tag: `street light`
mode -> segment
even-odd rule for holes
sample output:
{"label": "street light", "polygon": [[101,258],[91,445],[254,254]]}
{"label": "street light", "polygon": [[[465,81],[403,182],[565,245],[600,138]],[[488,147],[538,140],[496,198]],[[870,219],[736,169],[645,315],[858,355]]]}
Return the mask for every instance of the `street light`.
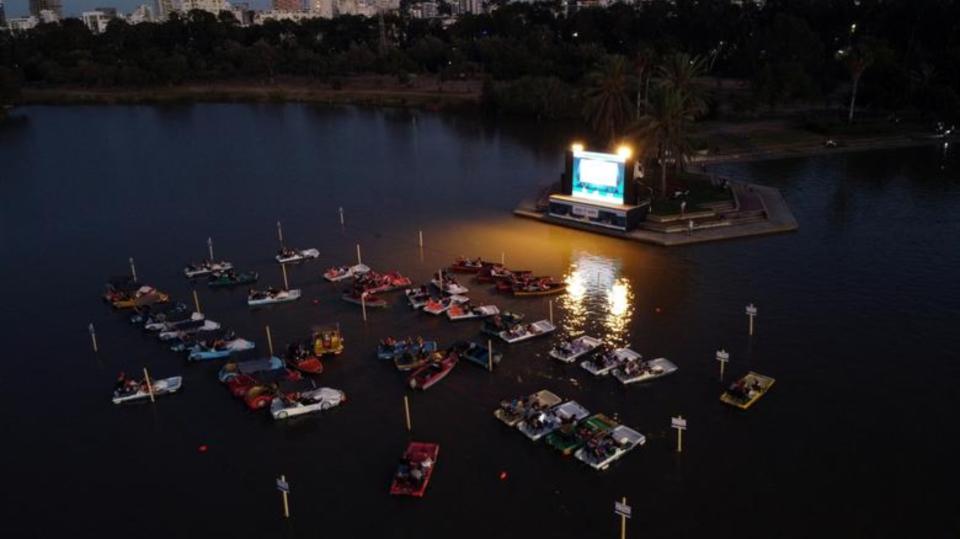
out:
{"label": "street light", "polygon": [[581,152],[585,149],[582,143],[576,142],[571,145],[571,150],[576,153]]}
{"label": "street light", "polygon": [[622,145],[617,148],[617,154],[621,157],[625,159],[630,158],[632,154],[632,150],[628,145]]}

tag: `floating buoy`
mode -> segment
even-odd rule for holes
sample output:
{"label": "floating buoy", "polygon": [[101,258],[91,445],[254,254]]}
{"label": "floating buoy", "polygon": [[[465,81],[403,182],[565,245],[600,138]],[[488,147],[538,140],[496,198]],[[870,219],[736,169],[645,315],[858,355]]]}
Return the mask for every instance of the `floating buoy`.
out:
{"label": "floating buoy", "polygon": [[315,299],[311,302],[315,305],[318,305],[320,303],[319,299]]}
{"label": "floating buoy", "polygon": [[661,309],[660,307],[656,307],[655,310],[656,313],[661,313]]}
{"label": "floating buoy", "polygon": [[508,473],[505,471],[501,471],[499,474],[499,479],[502,481],[506,480],[508,477]]}
{"label": "floating buoy", "polygon": [[204,444],[198,447],[198,452],[203,453],[207,452],[208,448],[208,446]]}

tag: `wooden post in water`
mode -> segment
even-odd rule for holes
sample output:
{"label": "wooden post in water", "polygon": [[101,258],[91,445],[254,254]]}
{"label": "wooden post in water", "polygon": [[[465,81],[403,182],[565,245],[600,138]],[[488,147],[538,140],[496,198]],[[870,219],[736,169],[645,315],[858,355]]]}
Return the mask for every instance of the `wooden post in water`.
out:
{"label": "wooden post in water", "polygon": [[422,249],[424,245],[423,238],[423,234],[422,230],[423,229],[419,230],[419,247]]}
{"label": "wooden post in water", "polygon": [[98,352],[98,345],[94,326],[91,322],[88,326],[88,330],[91,337],[93,350],[95,353]]}
{"label": "wooden post in water", "polygon": [[281,247],[283,247],[284,242],[281,222],[278,220],[276,224],[277,226],[278,239],[280,243]]}
{"label": "wooden post in water", "polygon": [[288,498],[289,490],[289,485],[285,479],[285,475],[281,475],[277,482],[277,487],[280,491],[282,496],[282,502],[284,518],[290,518],[289,502]]}
{"label": "wooden post in water", "polygon": [[338,208],[340,223],[342,227],[345,224],[343,207],[342,206]]}
{"label": "wooden post in water", "polygon": [[361,253],[361,249],[359,244],[356,245],[357,257],[357,265],[362,264]]}
{"label": "wooden post in water", "polygon": [[271,357],[274,357],[274,352],[272,338],[272,334],[269,325],[265,326],[265,330],[267,338],[268,346],[268,350]]}
{"label": "wooden post in water", "polygon": [[505,252],[502,252],[501,255],[501,266],[505,266]]}
{"label": "wooden post in water", "polygon": [[285,264],[281,264],[282,276],[283,278],[284,290],[289,290],[289,287],[287,273],[285,268]]}
{"label": "wooden post in water", "polygon": [[551,323],[555,322],[554,321],[553,306],[552,298],[551,300],[548,300],[549,310],[549,318]]}
{"label": "wooden post in water", "polygon": [[488,369],[491,373],[493,370],[494,363],[493,359],[492,339],[488,339]]}
{"label": "wooden post in water", "polygon": [[145,379],[145,382],[147,386],[151,402],[155,402],[155,397],[148,371],[144,366],[143,371]]}
{"label": "wooden post in water", "polygon": [[682,452],[682,433],[687,427],[687,421],[681,416],[671,417],[671,428],[677,429],[677,452],[680,453]]}
{"label": "wooden post in water", "polygon": [[[626,520],[627,518],[625,514],[621,514],[621,533],[620,535],[621,539],[626,539]],[[623,496],[622,503],[625,507],[627,503],[627,498]]]}
{"label": "wooden post in water", "polygon": [[725,365],[729,360],[729,353],[722,349],[716,352],[716,358],[720,364],[720,380],[722,384],[724,376]]}
{"label": "wooden post in water", "polygon": [[200,313],[202,313],[199,300],[198,297],[198,293],[196,289],[193,289],[192,293],[194,301],[195,307],[195,312]]}
{"label": "wooden post in water", "polygon": [[758,311],[756,306],[751,303],[746,308],[746,313],[749,319],[749,335],[752,336],[754,335],[754,319],[757,315]]}
{"label": "wooden post in water", "polygon": [[362,292],[361,295],[361,301],[362,313],[363,321],[366,322],[367,320],[367,316],[366,309],[365,300],[367,293],[368,292]]}
{"label": "wooden post in water", "polygon": [[131,256],[129,259],[128,258],[132,277],[134,282],[138,281],[138,279],[135,265],[134,260]]}
{"label": "wooden post in water", "polygon": [[404,396],[404,405],[406,422],[406,426],[408,431],[412,431],[411,415],[410,412],[408,396]]}
{"label": "wooden post in water", "polygon": [[207,243],[208,247],[209,260],[214,262],[214,253],[213,246],[212,237],[208,237]]}

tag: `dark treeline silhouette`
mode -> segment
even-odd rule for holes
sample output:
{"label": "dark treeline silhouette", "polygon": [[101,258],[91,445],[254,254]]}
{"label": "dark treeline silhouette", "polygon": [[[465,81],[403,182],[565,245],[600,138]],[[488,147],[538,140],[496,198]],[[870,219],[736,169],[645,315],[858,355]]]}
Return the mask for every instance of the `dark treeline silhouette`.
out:
{"label": "dark treeline silhouette", "polygon": [[352,16],[240,27],[231,15],[194,11],[163,23],[129,25],[119,20],[111,22],[105,34],[93,35],[77,18],[43,25],[22,34],[0,33],[0,103],[17,99],[16,86],[147,87],[206,81],[244,80],[271,83],[278,77],[301,77],[338,85],[346,77],[361,74],[389,74],[402,85],[418,74],[432,74],[442,79],[484,78],[484,103],[507,111],[555,118],[579,111],[590,83],[590,73],[616,55],[626,60],[638,98],[652,67],[676,50],[704,60],[710,76],[750,81],[749,107],[780,107],[798,103],[843,106],[881,110],[955,116],[960,107],[960,2],[943,0],[768,0],[763,6],[719,0],[655,0],[636,6],[620,4],[604,9],[583,9],[562,17],[559,3],[509,4],[485,15],[463,17],[446,29],[437,21],[385,16],[386,40],[381,40],[378,19]]}

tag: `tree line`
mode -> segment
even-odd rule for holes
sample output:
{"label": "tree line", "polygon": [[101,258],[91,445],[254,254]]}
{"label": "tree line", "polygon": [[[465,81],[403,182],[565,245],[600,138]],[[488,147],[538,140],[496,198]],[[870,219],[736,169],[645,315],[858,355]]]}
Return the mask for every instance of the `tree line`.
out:
{"label": "tree line", "polygon": [[[278,21],[242,28],[231,15],[194,11],[162,23],[127,24],[121,20],[112,21],[103,34],[93,35],[77,18],[19,33],[0,32],[0,104],[16,101],[18,86],[140,87],[223,80],[255,80],[270,83],[278,77],[299,77],[332,83],[354,74],[396,75],[399,85],[418,74],[430,74],[445,80],[456,78],[483,78],[484,104],[505,112],[556,118],[579,114],[598,103],[599,68],[616,65],[630,103],[607,102],[611,108],[682,107],[650,92],[657,71],[681,52],[698,62],[697,73],[750,81],[750,94],[741,107],[785,107],[798,103],[821,103],[887,111],[910,110],[934,117],[956,117],[960,107],[960,2],[945,0],[768,0],[761,5],[717,0],[653,0],[634,6],[624,4],[578,10],[564,15],[560,2],[507,3],[488,14],[462,17],[450,26],[400,15],[385,15],[383,38],[377,18],[349,16],[301,22]],[[695,117],[711,113],[716,103],[698,101]]]}

